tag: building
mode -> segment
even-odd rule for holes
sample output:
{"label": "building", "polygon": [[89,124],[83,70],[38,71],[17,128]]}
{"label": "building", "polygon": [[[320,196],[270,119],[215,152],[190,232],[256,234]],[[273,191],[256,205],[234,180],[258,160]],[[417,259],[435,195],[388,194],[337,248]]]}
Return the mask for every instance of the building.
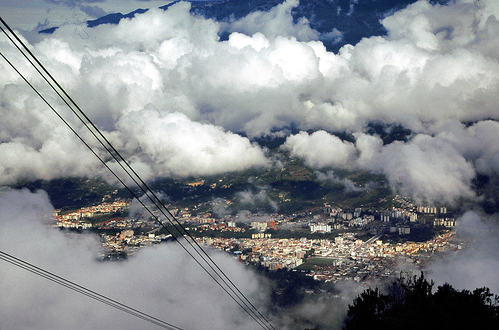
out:
{"label": "building", "polygon": [[[417,206],[417,211],[418,213],[433,214],[437,214],[438,209],[436,208],[438,207],[421,206]],[[446,212],[446,209],[445,210]]]}
{"label": "building", "polygon": [[271,238],[271,234],[261,233],[255,233],[257,234],[252,234],[252,239],[267,238]]}
{"label": "building", "polygon": [[121,232],[119,236],[120,239],[123,240],[127,238],[129,238],[133,237],[134,233],[134,231],[132,230],[125,230]]}
{"label": "building", "polygon": [[316,232],[321,233],[330,233],[331,231],[331,227],[332,226],[320,223],[318,224],[314,224],[310,225],[311,234]]}
{"label": "building", "polygon": [[455,218],[435,218],[434,222],[433,223],[434,226],[442,226],[446,228],[453,228],[457,225],[456,224]]}

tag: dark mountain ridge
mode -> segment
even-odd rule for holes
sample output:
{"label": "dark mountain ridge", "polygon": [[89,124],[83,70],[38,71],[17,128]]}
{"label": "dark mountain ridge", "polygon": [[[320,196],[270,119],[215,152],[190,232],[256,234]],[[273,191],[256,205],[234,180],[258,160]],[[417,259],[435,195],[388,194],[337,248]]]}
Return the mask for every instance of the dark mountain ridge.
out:
{"label": "dark mountain ridge", "polygon": [[[336,52],[345,44],[355,44],[365,37],[376,35],[384,35],[386,31],[380,21],[389,14],[405,7],[417,1],[413,0],[312,0],[302,2],[291,11],[295,22],[304,17],[310,22],[310,26],[321,34],[320,38],[328,50]],[[228,22],[242,18],[255,11],[267,11],[284,2],[284,0],[216,0],[212,1],[191,1],[191,13],[222,22]],[[94,20],[87,21],[87,27],[93,27],[103,24],[117,24],[123,19],[132,18],[149,10],[147,9],[138,9],[127,14],[113,13]],[[328,38],[328,33],[338,30],[342,36],[341,40]],[[52,34],[58,27],[53,27],[39,31],[39,33]],[[175,1],[159,8],[165,10],[181,1]],[[436,0],[431,3],[447,4],[450,0]],[[223,41],[227,35],[227,31],[219,31]]]}

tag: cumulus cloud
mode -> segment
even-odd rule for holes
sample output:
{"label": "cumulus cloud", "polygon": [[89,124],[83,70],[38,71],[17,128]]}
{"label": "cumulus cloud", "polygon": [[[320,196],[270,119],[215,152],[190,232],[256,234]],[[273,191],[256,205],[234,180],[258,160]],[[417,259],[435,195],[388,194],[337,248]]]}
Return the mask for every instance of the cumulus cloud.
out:
{"label": "cumulus cloud", "polygon": [[305,131],[287,138],[283,148],[289,150],[292,155],[303,157],[309,166],[321,168],[333,166],[343,168],[347,166],[354,155],[356,150],[353,144],[349,142],[344,142],[339,138],[324,131],[318,131],[309,135]]}
{"label": "cumulus cloud", "polygon": [[490,175],[495,175],[499,174],[499,139],[499,123],[495,121],[487,120],[476,123],[467,127],[461,123],[455,120],[450,120],[436,126],[431,129],[435,134],[437,139],[445,141],[452,145],[460,154],[474,162],[476,171],[481,174]]}
{"label": "cumulus cloud", "polygon": [[[47,226],[53,209],[46,194],[42,192],[32,193],[25,191],[1,191],[0,196],[0,246],[1,250],[109,297],[182,328],[197,329],[213,328],[220,329],[255,329],[255,322],[203,272],[199,270],[199,266],[175,244],[168,244],[142,249],[137,255],[122,262],[98,262],[96,258],[100,244],[95,236],[69,235]],[[69,328],[88,329],[102,328],[111,329],[152,329],[157,327],[125,314],[12,265],[5,263],[0,267],[2,295],[0,313],[4,327],[30,329],[65,329]],[[211,256],[242,291],[261,309],[267,295],[265,285],[248,268],[227,256],[216,253]]]}
{"label": "cumulus cloud", "polygon": [[[470,185],[476,174],[499,175],[499,20],[499,7],[496,0],[455,0],[444,6],[421,0],[383,19],[388,36],[367,37],[355,45],[346,45],[336,53],[328,52],[305,18],[294,23],[290,12],[299,2],[289,0],[267,12],[257,12],[241,19],[222,23],[189,14],[189,3],[178,3],[166,11],[152,10],[116,25],[103,25],[93,28],[77,27],[86,34],[75,34],[75,26],[62,26],[52,35],[44,35],[28,46],[145,179],[168,175],[208,175],[269,165],[264,149],[251,143],[251,138],[271,133],[287,135],[290,126],[301,131],[288,137],[283,148],[326,174],[329,168],[365,169],[385,174],[394,190],[422,201],[449,203],[475,198]],[[6,250],[67,276],[126,301],[130,296],[140,306],[171,319],[172,323],[188,328],[200,327],[206,319],[217,323],[212,328],[243,328],[247,325],[224,320],[222,309],[232,310],[229,303],[211,304],[208,298],[224,301],[215,291],[201,297],[187,291],[197,284],[210,287],[204,279],[182,277],[178,285],[178,272],[196,275],[194,268],[169,245],[145,250],[140,257],[121,265],[96,264],[93,260],[98,244],[90,236],[76,241],[31,221],[39,214],[49,214],[51,209],[43,193],[11,192],[2,195],[0,245]],[[59,121],[4,61],[0,61],[0,184],[10,184],[22,179],[104,175],[101,165]],[[0,301],[3,321],[10,328],[53,328],[52,319],[63,310],[82,309],[82,314],[63,313],[62,327],[94,328],[99,327],[144,327],[118,314],[112,319],[106,310],[49,287],[40,279],[18,280],[29,277],[20,270],[2,268],[1,290],[9,297]],[[92,145],[105,154],[3,37],[0,41],[0,49]],[[372,121],[406,126],[414,133],[408,142],[397,141],[385,146],[379,137],[366,134],[366,124]],[[230,260],[220,258],[255,296],[258,284]],[[351,132],[356,142],[343,141],[329,132]],[[462,222],[474,226],[481,223],[476,216],[467,213]],[[240,200],[254,202],[260,195],[241,193]],[[199,310],[200,314],[184,319],[181,310]],[[232,32],[226,42],[218,39],[221,30]],[[167,258],[173,267],[165,267],[158,261]],[[332,30],[330,38],[341,38],[341,32]],[[170,293],[164,282],[176,283]],[[37,254],[40,246],[44,246],[45,254]],[[105,290],[119,286],[117,293]],[[159,269],[158,277],[149,269]],[[91,323],[85,315],[94,315]]]}
{"label": "cumulus cloud", "polygon": [[[429,199],[453,191],[447,201],[472,197],[468,186],[474,173],[496,174],[498,166],[497,145],[493,139],[498,119],[499,83],[498,8],[494,1],[454,1],[444,6],[420,0],[382,20],[388,35],[365,38],[355,45],[346,45],[336,54],[328,51],[305,20],[293,22],[291,9],[298,5],[297,1],[289,0],[266,12],[256,12],[238,20],[222,23],[189,14],[190,4],[181,2],[164,11],[152,9],[132,19],[124,19],[117,25],[103,25],[92,28],[81,27],[89,37],[84,39],[74,33],[74,27],[64,26],[30,46],[38,57],[127,157],[132,158],[148,177],[160,175],[207,175],[267,165],[265,150],[250,143],[250,138],[286,130],[292,125],[302,131],[288,138],[284,147],[314,167],[364,168],[387,173],[393,187],[416,198]],[[60,132],[51,134],[59,124],[44,111],[44,107],[4,63],[0,63],[5,74],[0,79],[1,110],[6,120],[0,123],[0,147],[9,154],[0,160],[3,182],[9,183],[20,177],[78,175],[99,173],[94,162],[76,147],[68,134],[61,143]],[[372,121],[402,125],[414,131],[411,141],[383,146],[378,138],[365,133],[366,124]],[[42,92],[48,90],[5,41],[0,41],[0,47]],[[326,132],[353,133],[356,143],[344,142]],[[223,29],[232,32],[227,40],[219,41],[219,34]],[[451,120],[472,123],[470,127],[458,127]],[[438,181],[439,185],[431,185],[425,172]],[[28,156],[35,160],[27,164],[19,163]],[[56,146],[49,152],[42,149],[45,144]]]}
{"label": "cumulus cloud", "polygon": [[192,121],[185,115],[180,113],[174,113],[161,115],[157,111],[149,110],[142,110],[138,112],[130,113],[117,123],[123,134],[132,137],[128,142],[139,148],[148,155],[157,175],[167,175],[171,174],[183,176],[194,175],[211,175],[231,171],[244,170],[252,166],[264,166],[267,162],[263,152],[259,147],[250,143],[248,139],[229,132],[224,132],[223,128]]}
{"label": "cumulus cloud", "polygon": [[[491,159],[496,155],[483,158],[466,156],[464,150],[459,150],[456,146],[440,136],[434,137],[430,135],[422,134],[417,135],[407,143],[396,141],[384,147],[380,138],[360,133],[356,135],[356,143],[345,142],[335,136],[323,131],[319,131],[309,134],[304,132],[288,137],[282,148],[290,151],[292,155],[303,158],[308,165],[317,168],[329,168],[363,169],[385,174],[388,179],[393,190],[406,196],[410,196],[419,202],[432,203],[436,202],[454,205],[461,199],[473,199],[475,195],[471,188],[471,183],[476,174],[472,161],[478,159]],[[334,175],[318,175],[319,180],[335,180]],[[479,164],[486,164],[486,160],[482,160]],[[346,187],[351,186],[345,181]]]}
{"label": "cumulus cloud", "polygon": [[395,142],[383,148],[375,161],[370,166],[384,172],[391,184],[393,189],[404,195],[413,197],[418,202],[442,203],[455,205],[459,198],[473,198],[474,194],[470,188],[471,182],[475,175],[472,164],[468,161],[450,145],[427,135],[418,135],[410,143]]}
{"label": "cumulus cloud", "polygon": [[248,35],[252,35],[256,33],[262,33],[267,37],[273,39],[279,36],[293,37],[300,41],[304,41],[317,40],[321,36],[319,32],[311,28],[307,19],[302,17],[295,23],[291,14],[292,9],[299,5],[299,0],[287,0],[282,3],[272,8],[268,11],[255,11],[240,19],[231,21],[227,29],[230,32],[240,32]]}

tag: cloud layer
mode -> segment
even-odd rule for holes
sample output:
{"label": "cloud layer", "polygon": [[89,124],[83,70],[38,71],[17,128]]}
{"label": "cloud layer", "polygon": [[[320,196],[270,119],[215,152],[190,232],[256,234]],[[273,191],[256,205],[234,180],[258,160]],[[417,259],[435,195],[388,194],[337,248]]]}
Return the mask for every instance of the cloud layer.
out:
{"label": "cloud layer", "polygon": [[[136,255],[123,262],[97,262],[100,243],[95,236],[65,234],[45,225],[49,223],[52,207],[45,192],[12,191],[0,191],[0,250],[148,314],[185,329],[254,329],[256,324],[222,289],[217,286],[177,244],[163,244],[143,249]],[[0,260],[1,291],[0,314],[2,327],[30,329],[94,329],[98,328],[115,329],[157,329],[158,327],[128,315]],[[245,266],[226,255],[216,253],[211,256],[249,299],[261,310],[268,294],[265,284]]]}
{"label": "cloud layer", "polygon": [[458,289],[474,290],[475,288],[488,287],[495,295],[499,290],[499,276],[496,270],[499,269],[499,248],[497,240],[498,225],[497,216],[486,216],[475,211],[471,211],[464,214],[459,220],[457,232],[460,236],[466,238],[467,245],[464,250],[459,253],[446,258],[441,258],[434,261],[430,266],[428,270],[429,276],[435,280],[437,285],[441,285],[444,283],[450,283]]}
{"label": "cloud layer", "polygon": [[[499,9],[495,1],[461,0],[442,5],[419,1],[385,18],[382,22],[388,32],[386,36],[365,38],[355,45],[345,45],[337,54],[328,52],[306,20],[293,21],[290,13],[299,1],[289,0],[267,12],[255,12],[246,17],[223,24],[189,14],[189,3],[176,4],[166,11],[152,10],[116,25],[102,25],[91,29],[83,27],[85,34],[75,34],[74,27],[61,27],[52,35],[32,44],[33,51],[89,115],[106,133],[127,158],[134,160],[149,177],[168,175],[208,175],[270,165],[265,150],[249,141],[251,137],[270,134],[293,125],[303,131],[288,138],[284,147],[313,167],[361,168],[385,173],[395,189],[418,199],[431,201],[443,198],[446,203],[474,196],[469,185],[476,173],[497,174],[499,161],[497,136],[499,72]],[[7,184],[23,177],[53,178],[62,175],[81,175],[99,173],[98,164],[78,143],[3,61],[0,86],[2,121],[0,125],[0,148],[5,156],[0,159],[0,183]],[[406,126],[414,132],[410,140],[383,146],[377,137],[366,134],[366,124],[373,121]],[[0,39],[0,48],[43,91],[48,90],[5,40]],[[329,133],[341,131],[352,133],[356,142],[342,141]],[[232,32],[227,41],[218,41],[221,29]],[[64,113],[68,113],[50,93],[49,98]]]}

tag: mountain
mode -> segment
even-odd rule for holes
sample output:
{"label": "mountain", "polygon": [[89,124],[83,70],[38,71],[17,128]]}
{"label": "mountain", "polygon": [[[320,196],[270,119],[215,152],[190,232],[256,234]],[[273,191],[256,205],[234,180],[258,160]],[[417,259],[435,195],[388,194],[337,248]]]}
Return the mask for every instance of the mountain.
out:
{"label": "mountain", "polygon": [[94,27],[103,24],[117,24],[122,20],[120,19],[128,18],[132,18],[137,14],[141,14],[147,12],[147,9],[138,9],[136,10],[125,15],[124,15],[120,13],[115,13],[104,16],[95,20],[91,20],[87,21],[87,27]]}
{"label": "mountain", "polygon": [[[321,34],[321,40],[330,51],[338,51],[344,44],[355,44],[363,38],[375,35],[384,35],[386,32],[380,21],[389,14],[417,1],[413,0],[311,0],[302,2],[291,11],[295,22],[304,17],[310,22],[310,26]],[[191,1],[191,13],[222,22],[226,22],[244,17],[255,11],[268,11],[272,8],[284,2],[283,0],[218,0],[213,1]],[[148,9],[138,9],[127,14],[113,13],[94,20],[86,21],[88,27],[93,27],[103,24],[118,24],[123,18],[132,18],[138,14],[144,13]],[[342,33],[342,39],[339,41],[335,39],[331,40],[328,34],[336,30]],[[39,33],[52,34],[58,27],[53,27],[39,31]],[[175,1],[159,8],[165,10],[181,1]],[[430,2],[444,4],[451,0],[436,0]],[[227,36],[226,31],[221,31],[222,41]]]}

